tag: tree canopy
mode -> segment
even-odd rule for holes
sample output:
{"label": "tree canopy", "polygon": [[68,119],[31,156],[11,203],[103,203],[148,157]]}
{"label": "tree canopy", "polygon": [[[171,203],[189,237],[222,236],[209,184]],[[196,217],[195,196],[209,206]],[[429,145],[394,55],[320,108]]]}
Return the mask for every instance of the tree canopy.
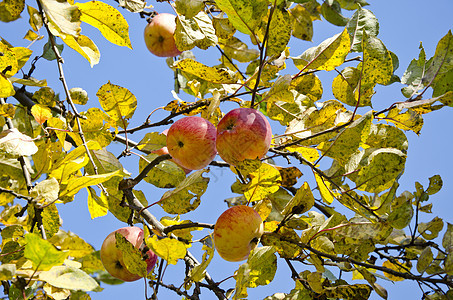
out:
{"label": "tree canopy", "polygon": [[[425,117],[453,107],[453,36],[450,29],[436,44],[434,53],[427,53],[420,42],[419,53],[402,72],[399,68],[398,49],[388,49],[379,35],[379,21],[366,0],[301,0],[297,1],[189,0],[149,3],[139,0],[77,2],[62,0],[3,0],[0,4],[0,21],[16,27],[20,19],[29,21],[25,32],[19,25],[15,34],[25,36],[19,45],[0,37],[0,226],[1,232],[0,277],[6,299],[96,299],[106,285],[127,284],[111,276],[102,265],[98,249],[77,235],[77,228],[64,231],[59,211],[83,197],[92,220],[113,215],[119,222],[144,228],[145,250],[152,249],[159,261],[146,278],[144,293],[147,299],[157,299],[165,288],[177,299],[246,299],[250,291],[280,279],[294,282],[292,291],[274,291],[265,299],[367,299],[373,296],[389,298],[385,285],[389,282],[412,281],[425,299],[453,299],[453,225],[432,211],[436,194],[443,188],[442,174],[420,174],[412,190],[401,190],[399,182],[404,175],[409,152],[408,134],[421,134]],[[181,54],[149,70],[158,73],[165,67],[174,77],[173,98],[160,107],[147,99],[138,99],[128,87],[127,80],[143,80],[143,88],[151,90],[160,84],[126,73],[124,82],[112,82],[108,79],[94,91],[71,85],[71,78],[85,75],[66,68],[65,59],[70,50],[85,60],[84,72],[93,72],[110,47],[123,47],[134,53],[125,16],[151,21],[163,5],[176,16],[175,43]],[[156,152],[168,144],[162,131],[184,116],[201,116],[216,126],[228,111],[239,106],[260,111],[272,124],[272,144],[265,157],[229,165],[218,156],[204,169],[187,171],[173,161],[171,155]],[[264,233],[248,257],[227,278],[217,278],[216,252],[212,236],[215,224],[206,224],[199,212],[216,174],[228,172],[231,182],[223,182],[226,191],[216,190],[218,208],[246,205],[254,208],[264,222]],[[127,269],[134,274],[147,274],[141,255],[124,238],[115,245],[124,252]],[[331,24],[338,33],[317,44],[308,44],[314,37],[313,25],[322,20]],[[403,88],[388,107],[376,109],[377,92],[399,83]],[[164,276],[167,269],[183,265],[179,282]],[[55,68],[47,77],[34,77],[45,64]],[[277,266],[289,269],[288,278],[275,278]],[[215,63],[195,53],[209,52],[216,59]],[[95,40],[103,38],[111,43],[99,49]],[[325,89],[331,89],[333,97],[325,96]],[[331,74],[331,80],[324,80],[321,74]],[[114,66],[108,72],[122,72]],[[233,192],[235,197],[222,196]]]}

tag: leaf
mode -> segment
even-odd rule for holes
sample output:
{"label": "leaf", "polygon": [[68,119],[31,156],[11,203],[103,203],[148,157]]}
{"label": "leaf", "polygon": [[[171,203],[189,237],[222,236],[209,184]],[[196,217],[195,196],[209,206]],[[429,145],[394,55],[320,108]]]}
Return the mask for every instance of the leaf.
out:
{"label": "leaf", "polygon": [[369,299],[370,295],[372,291],[372,287],[366,284],[355,284],[349,285],[340,285],[333,287],[326,287],[324,291],[325,295],[330,298],[337,299]]}
{"label": "leaf", "polygon": [[91,67],[99,63],[100,57],[100,52],[95,43],[88,37],[84,35],[80,35],[76,37],[72,36],[66,36],[62,38],[66,45],[67,45],[76,51],[89,61]]}
{"label": "leaf", "polygon": [[1,265],[0,266],[0,280],[4,281],[11,280],[16,273],[16,264],[3,264]]}
{"label": "leaf", "polygon": [[[96,107],[92,107],[94,108],[90,108],[85,112],[80,113],[86,118],[80,120],[85,137],[86,141],[94,141],[98,143],[100,147],[106,147],[113,141],[114,137],[110,130],[112,124],[113,128],[116,125],[103,111]],[[74,134],[70,132],[69,134],[76,142],[77,140],[77,145],[81,145],[82,142],[78,134]],[[122,119],[115,122],[121,126],[128,123]],[[78,124],[72,129],[77,130],[78,128]]]}
{"label": "leaf", "polygon": [[84,3],[74,3],[79,9],[81,13],[80,20],[98,29],[105,38],[112,43],[121,46],[125,46],[132,49],[128,31],[129,30],[129,26],[127,22],[118,10],[111,6],[101,1],[92,1]]}
{"label": "leaf", "polygon": [[425,87],[425,83],[423,81],[427,67],[427,64],[425,51],[421,43],[419,47],[420,51],[418,59],[413,59],[410,63],[408,67],[401,78],[401,83],[409,85],[401,89],[402,93],[405,97],[409,98],[418,93],[417,92]]}
{"label": "leaf", "polygon": [[[183,181],[187,177],[183,169],[175,163],[169,160],[166,160],[161,162],[150,170],[144,180],[149,183],[154,185],[160,188],[172,188],[176,186]],[[139,171],[142,172],[145,167],[160,155],[154,154],[150,154],[143,158],[140,158],[139,163]]]}
{"label": "leaf", "polygon": [[55,204],[51,204],[51,205],[45,207],[42,212],[41,215],[43,220],[43,224],[45,232],[46,232],[47,238],[51,238],[55,233],[57,233],[61,225],[61,221],[59,213],[56,205]]}
{"label": "leaf", "polygon": [[396,229],[403,229],[410,224],[411,221],[414,213],[414,210],[412,205],[409,200],[395,209],[393,209],[388,218],[388,221],[391,226]]}
{"label": "leaf", "polygon": [[363,55],[362,86],[364,88],[368,88],[375,84],[380,84],[384,85],[390,82],[393,72],[392,58],[390,53],[382,42],[375,37],[367,35],[365,31],[362,40]]}
{"label": "leaf", "polygon": [[321,99],[323,93],[323,89],[322,84],[319,78],[314,74],[309,74],[302,76],[298,77],[292,80],[291,85],[296,91],[309,97],[311,100],[316,101]]}
{"label": "leaf", "polygon": [[416,265],[417,271],[422,275],[432,262],[434,258],[431,249],[431,247],[425,247],[425,248],[420,255],[417,260],[417,264]]}
{"label": "leaf", "polygon": [[68,185],[60,192],[60,197],[65,197],[63,196],[69,197],[77,194],[80,189],[99,184],[109,180],[110,179],[117,176],[122,176],[122,172],[120,170],[112,172],[96,175],[87,175],[80,177],[74,177],[68,180]]}
{"label": "leaf", "polygon": [[102,192],[101,191],[101,196],[97,196],[97,195],[93,188],[89,187],[87,188],[88,192],[87,203],[89,212],[92,220],[93,219],[99,217],[101,217],[107,215],[108,211],[108,203],[106,195]]}
{"label": "leaf", "polygon": [[370,128],[373,117],[372,113],[370,112],[356,120],[351,124],[345,128],[340,131],[335,139],[331,142],[323,142],[318,145],[318,149],[322,151],[325,155],[333,158],[338,161],[341,165],[345,165],[348,161],[351,156],[359,149],[366,140],[370,132]]}
{"label": "leaf", "polygon": [[334,1],[324,1],[324,2],[321,7],[321,13],[327,21],[335,25],[340,26],[344,26],[348,23],[349,19],[345,17],[341,14],[341,8],[339,4],[336,0],[332,0]]}
{"label": "leaf", "polygon": [[166,147],[166,135],[161,133],[155,132],[149,132],[145,134],[145,135],[136,147],[140,150],[146,153],[158,150],[164,147]]}
{"label": "leaf", "polygon": [[8,80],[4,74],[0,74],[0,97],[4,98],[12,96],[15,94],[15,91],[13,86],[10,80]]}
{"label": "leaf", "polygon": [[403,113],[397,108],[392,108],[383,119],[390,122],[394,123],[396,127],[405,130],[411,130],[417,134],[419,134],[423,126],[423,119],[420,114],[413,110],[409,109]]}
{"label": "leaf", "polygon": [[1,116],[9,118],[13,118],[15,114],[15,110],[16,110],[13,104],[9,103],[4,103],[6,104],[0,104],[0,116]]}
{"label": "leaf", "polygon": [[211,20],[205,12],[201,11],[198,14],[190,18],[183,15],[179,15],[176,19],[176,29],[174,35],[177,49],[181,51],[189,50],[195,47],[205,50],[211,46],[215,46],[217,44],[218,40]]}
{"label": "leaf", "polygon": [[406,136],[404,132],[393,126],[388,125],[384,124],[371,124],[370,133],[366,140],[365,144],[372,148],[395,148],[402,151],[404,153],[406,153],[408,149],[408,141]]}
{"label": "leaf", "polygon": [[91,245],[75,234],[69,231],[67,232],[61,230],[48,240],[61,250],[66,251],[69,255],[75,259],[79,259],[93,253],[94,249]]}
{"label": "leaf", "polygon": [[147,263],[142,259],[142,255],[140,250],[138,249],[120,233],[116,232],[115,235],[115,242],[116,248],[120,251],[125,265],[127,270],[133,274],[139,275],[141,277],[146,277],[148,273],[147,268]]}
{"label": "leaf", "polygon": [[274,56],[278,57],[285,50],[288,43],[291,37],[291,21],[290,16],[287,10],[284,7],[276,6],[273,11],[269,26],[268,37],[266,44],[267,50],[266,54],[271,57]]}
{"label": "leaf", "polygon": [[246,43],[243,42],[236,37],[233,36],[228,39],[219,39],[219,45],[225,53],[225,55],[232,59],[235,59],[240,62],[249,62],[254,60],[259,57],[259,51],[255,49],[249,49]]}
{"label": "leaf", "polygon": [[21,14],[25,7],[25,1],[21,0],[3,0],[0,4],[0,21],[5,22],[10,22],[15,20],[19,18]]}
{"label": "leaf", "polygon": [[337,34],[330,38],[325,40],[317,46],[308,49],[298,57],[293,57],[293,61],[297,68],[301,70],[311,69],[314,70],[324,70],[328,71],[333,70],[344,62],[346,56],[349,52],[350,48],[350,38],[346,29],[341,33]]}
{"label": "leaf", "polygon": [[314,198],[310,188],[307,182],[304,183],[297,191],[294,197],[287,204],[282,212],[282,215],[286,216],[290,214],[301,214],[307,211],[313,207],[314,203]]}
{"label": "leaf", "polygon": [[[55,53],[52,48],[52,44],[50,40],[48,40],[48,41],[43,47],[43,53],[41,56],[47,60],[51,61],[56,59],[57,58]],[[64,44],[62,44],[60,45],[55,43],[55,46],[59,53],[61,54],[64,48]]]}
{"label": "leaf", "polygon": [[418,232],[422,235],[424,239],[428,240],[432,240],[436,238],[439,234],[442,229],[443,229],[444,223],[442,219],[438,217],[434,217],[429,223],[420,222],[418,228]]}
{"label": "leaf", "polygon": [[58,199],[58,195],[60,187],[58,182],[55,178],[51,177],[50,178],[42,181],[35,185],[31,191],[30,190],[30,195],[33,197],[36,202],[44,204],[48,204]]}
{"label": "leaf", "polygon": [[74,103],[74,104],[85,105],[88,101],[88,93],[84,90],[81,88],[75,87],[77,88],[71,88],[69,91],[71,98]]}
{"label": "leaf", "polygon": [[248,276],[248,282],[245,284],[249,287],[253,288],[262,285],[266,285],[270,283],[273,279],[275,275],[277,268],[277,258],[275,254],[276,251],[274,247],[270,246],[266,246],[262,247],[258,247],[252,250],[247,260],[247,263],[250,269]]}
{"label": "leaf", "polygon": [[445,233],[444,234],[442,241],[442,245],[447,251],[452,252],[453,250],[453,224],[447,223],[447,229]]}
{"label": "leaf", "polygon": [[232,74],[226,70],[218,68],[213,67],[209,67],[203,64],[191,59],[184,59],[177,62],[175,66],[176,68],[188,73],[196,76],[206,81],[214,83],[225,84],[236,83],[236,80]]}
{"label": "leaf", "polygon": [[160,238],[154,234],[153,236],[146,239],[146,243],[155,254],[167,261],[168,264],[176,264],[179,259],[183,259],[185,256],[187,251],[184,243],[172,238]]}
{"label": "leaf", "polygon": [[101,87],[96,94],[102,107],[107,114],[111,117],[118,127],[125,128],[127,125],[126,120],[130,119],[134,113],[136,109],[137,105],[137,100],[135,96],[127,89],[117,85],[112,84],[109,82]]}
{"label": "leaf", "polygon": [[201,197],[206,190],[209,182],[209,178],[202,177],[203,173],[208,172],[208,170],[198,170],[187,177],[172,190],[166,192],[159,201],[159,205],[169,214],[183,214],[196,209],[199,205],[201,201]]}
{"label": "leaf", "polygon": [[299,4],[290,10],[291,19],[293,20],[293,27],[292,34],[293,36],[302,40],[311,41],[313,36],[313,24],[310,13],[308,12],[306,8]]}
{"label": "leaf", "polygon": [[132,12],[137,13],[142,12],[146,6],[146,1],[140,0],[119,0],[119,4],[121,8],[122,7]]}
{"label": "leaf", "polygon": [[297,179],[301,177],[303,175],[301,171],[296,167],[292,166],[293,167],[288,167],[284,168],[280,167],[276,167],[280,173],[280,174],[282,178],[281,186],[288,187],[290,187],[296,184],[297,184]]}
{"label": "leaf", "polygon": [[79,269],[73,267],[65,266],[56,266],[48,271],[42,272],[39,275],[39,280],[44,281],[48,283],[53,286],[64,289],[74,290],[89,291],[93,291],[98,292],[102,290],[98,283],[90,276],[83,271]]}
{"label": "leaf", "polygon": [[39,104],[34,104],[31,109],[31,113],[37,122],[41,125],[45,122],[50,118],[52,117],[52,113],[49,107]]}
{"label": "leaf", "polygon": [[443,185],[443,183],[442,179],[440,175],[435,175],[431,177],[430,176],[429,181],[430,181],[429,186],[426,191],[427,194],[429,195],[433,195],[440,191]]}
{"label": "leaf", "polygon": [[35,8],[31,6],[27,5],[27,11],[29,15],[29,23],[32,28],[34,31],[38,31],[43,25],[43,20],[39,13],[39,11]]}
{"label": "leaf", "polygon": [[315,177],[316,183],[317,183],[319,192],[323,201],[327,203],[327,204],[331,204],[336,197],[336,193],[332,192],[331,183],[328,181],[319,176],[316,172],[313,172]]}
{"label": "leaf", "polygon": [[214,256],[214,248],[211,243],[211,246],[204,244],[202,248],[205,252],[203,254],[202,262],[193,268],[189,270],[189,278],[192,280],[196,282],[200,282],[201,281],[205,278],[206,270],[211,261]]}
{"label": "leaf", "polygon": [[27,259],[31,260],[35,269],[45,271],[50,269],[55,266],[61,265],[68,256],[69,252],[64,252],[56,249],[54,245],[38,236],[37,234],[33,233],[29,233],[25,235],[25,240],[26,244],[25,246],[24,255]]}
{"label": "leaf", "polygon": [[4,76],[9,77],[17,73],[19,69],[18,60],[17,56],[16,58],[16,54],[12,49],[12,48],[1,42],[0,43],[0,52],[4,55],[0,56],[0,73]]}
{"label": "leaf", "polygon": [[277,251],[282,258],[292,258],[296,257],[300,254],[302,249],[293,243],[287,242],[281,240],[281,236],[297,241],[301,239],[294,230],[286,227],[281,228],[278,234],[274,233],[275,228],[269,228],[274,224],[276,228],[277,221],[270,222],[265,222],[265,234],[261,237],[261,242],[263,246],[274,246]]}
{"label": "leaf", "polygon": [[351,45],[351,51],[358,52],[363,52],[362,46],[363,32],[368,36],[376,37],[379,32],[379,24],[377,19],[373,13],[369,10],[359,7],[348,22],[346,26],[352,40]]}
{"label": "leaf", "polygon": [[252,35],[261,23],[262,18],[266,15],[268,2],[264,0],[249,1],[247,0],[217,0],[216,5],[224,12],[228,15],[228,19],[236,29],[243,33],[248,35]]}
{"label": "leaf", "polygon": [[266,163],[262,163],[258,169],[248,174],[251,179],[246,188],[244,195],[250,203],[251,202],[258,201],[264,199],[266,195],[270,194],[277,191],[282,181],[282,178],[279,171],[273,166]]}
{"label": "leaf", "polygon": [[[397,264],[390,262],[392,261],[387,260],[383,263],[383,267],[385,267],[401,273],[406,273],[406,271],[403,267],[401,263]],[[403,281],[404,279],[404,278],[397,276],[393,275],[389,273],[384,272],[384,275],[389,279],[393,281]]]}
{"label": "leaf", "polygon": [[176,9],[178,13],[178,14],[183,15],[187,18],[191,18],[193,17],[204,8],[204,5],[203,0],[192,0],[188,1],[182,0],[176,0],[175,3]]}
{"label": "leaf", "polygon": [[35,154],[38,150],[38,148],[30,137],[19,132],[17,128],[10,129],[4,130],[0,133],[0,150],[5,152],[13,156],[29,156]]}
{"label": "leaf", "polygon": [[81,30],[80,23],[81,13],[79,9],[75,6],[71,5],[68,1],[44,0],[40,0],[43,10],[46,15],[49,22],[48,26],[52,33],[56,36],[63,37],[67,35],[78,36]]}

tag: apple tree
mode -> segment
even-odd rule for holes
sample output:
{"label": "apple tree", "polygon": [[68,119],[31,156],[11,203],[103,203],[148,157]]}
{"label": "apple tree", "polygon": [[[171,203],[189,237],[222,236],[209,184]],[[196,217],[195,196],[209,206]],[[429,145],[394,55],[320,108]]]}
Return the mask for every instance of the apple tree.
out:
{"label": "apple tree", "polygon": [[[73,0],[3,0],[0,4],[1,24],[16,24],[20,18],[28,21],[28,29],[17,33],[24,36],[23,43],[13,44],[2,37],[0,44],[0,216],[1,232],[0,277],[6,299],[92,299],[107,285],[135,279],[144,277],[146,298],[156,299],[164,287],[183,299],[246,299],[250,291],[278,279],[294,281],[292,291],[274,291],[265,299],[367,299],[373,294],[387,300],[386,282],[412,281],[425,299],[453,299],[453,225],[432,214],[433,202],[443,183],[440,175],[424,175],[410,192],[399,189],[408,155],[408,134],[420,134],[426,115],[453,106],[453,34],[446,31],[431,55],[420,44],[419,55],[398,75],[398,52],[388,48],[379,36],[379,21],[365,0],[250,0],[180,0],[149,3],[139,0],[77,2]],[[125,15],[150,22],[143,37],[149,50],[163,58],[174,76],[174,98],[161,107],[153,107],[146,120],[133,117],[151,103],[137,98],[124,84],[107,81],[92,96],[82,87],[70,87],[68,77],[84,75],[65,71],[65,53],[71,51],[88,60],[86,73],[94,71],[102,53],[92,38],[80,32],[84,23],[96,28],[112,47],[132,47]],[[63,230],[59,211],[78,197],[86,197],[91,218],[104,218],[108,213],[134,230],[134,238],[127,237],[127,228],[105,240],[106,250],[97,249],[73,232]],[[237,197],[223,197],[217,204],[226,213],[217,224],[206,224],[197,213],[212,183],[208,175],[218,169],[231,174],[232,181],[226,184]],[[227,260],[242,262],[230,278],[215,278],[214,256],[219,255]],[[338,33],[315,45],[307,43],[313,39],[313,24],[321,20],[331,23]],[[376,110],[376,94],[396,83],[404,86],[391,105]],[[175,265],[184,265],[185,272],[180,283],[162,275]],[[56,68],[52,78],[34,77],[38,69],[50,63]],[[216,55],[216,63],[207,63],[193,53],[209,52]],[[275,278],[277,264],[290,270],[290,278]],[[166,7],[169,13],[161,14],[152,6]],[[326,88],[332,88],[333,99],[322,94]],[[332,81],[320,80],[325,73],[333,74]],[[238,107],[241,113],[230,113]],[[200,251],[191,251],[198,244]]]}

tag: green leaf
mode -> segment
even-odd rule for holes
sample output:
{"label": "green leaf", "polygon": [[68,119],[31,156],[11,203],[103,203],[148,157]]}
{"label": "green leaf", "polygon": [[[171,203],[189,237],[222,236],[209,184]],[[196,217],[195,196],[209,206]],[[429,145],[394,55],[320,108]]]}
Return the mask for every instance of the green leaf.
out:
{"label": "green leaf", "polygon": [[366,284],[355,284],[349,285],[340,285],[333,287],[327,287],[324,289],[324,293],[327,297],[337,299],[369,299],[370,295],[372,291],[372,287]]}
{"label": "green leaf", "polygon": [[359,52],[363,51],[362,47],[363,31],[368,36],[376,37],[379,32],[379,24],[377,19],[373,13],[369,10],[359,7],[347,24],[346,27],[350,35],[352,41],[351,44],[351,51]]}
{"label": "green leaf", "polygon": [[179,15],[183,15],[187,18],[191,18],[193,17],[204,8],[204,5],[203,0],[189,0],[191,1],[183,0],[176,0],[175,3],[176,9]]}
{"label": "green leaf", "polygon": [[388,221],[391,226],[396,229],[403,229],[410,224],[411,221],[414,213],[414,210],[412,205],[410,201],[407,201],[395,209],[393,209],[388,218]]}
{"label": "green leaf", "polygon": [[232,83],[236,83],[236,79],[235,79],[233,74],[223,69],[213,67],[209,67],[190,58],[181,60],[176,63],[175,67],[180,70],[196,76],[206,81],[213,83],[227,84]]}
{"label": "green leaf", "polygon": [[19,18],[21,14],[25,7],[25,1],[23,0],[3,0],[0,4],[0,21],[5,22],[10,22],[15,20]]}
{"label": "green leaf", "polygon": [[92,1],[84,3],[74,3],[79,9],[81,13],[80,20],[98,29],[105,38],[112,43],[121,46],[125,46],[132,49],[128,31],[129,27],[128,23],[117,9],[101,1]]}
{"label": "green leaf", "polygon": [[67,45],[76,51],[84,57],[90,63],[91,67],[99,63],[100,57],[100,52],[95,43],[88,37],[84,35],[80,35],[76,37],[68,35],[61,38]]}
{"label": "green leaf", "polygon": [[440,175],[435,175],[431,177],[430,176],[429,181],[430,181],[429,186],[426,191],[427,195],[431,195],[435,194],[440,191],[443,185],[443,182]]}
{"label": "green leaf", "polygon": [[72,290],[91,291],[99,292],[103,290],[96,281],[90,276],[83,271],[79,269],[73,267],[67,266],[56,266],[48,271],[42,272],[39,275],[39,279],[46,282],[55,287]]}
{"label": "green leaf", "polygon": [[209,182],[209,178],[202,177],[203,173],[208,172],[208,170],[198,170],[187,177],[172,190],[168,191],[164,194],[159,202],[159,204],[167,213],[172,214],[183,214],[196,209],[199,205],[201,201],[201,197],[206,190]]}
{"label": "green leaf", "polygon": [[149,132],[145,134],[145,135],[136,147],[140,150],[146,153],[158,150],[164,147],[166,147],[166,136],[167,135],[156,132]]}
{"label": "green leaf", "polygon": [[253,249],[248,258],[247,263],[250,269],[248,276],[248,282],[245,284],[249,287],[253,288],[262,285],[266,285],[270,283],[273,279],[275,275],[277,268],[277,257],[275,254],[276,251],[274,247],[270,246],[266,246]]}
{"label": "green leaf", "polygon": [[315,74],[307,74],[294,79],[293,78],[291,85],[297,92],[308,96],[311,100],[316,101],[321,99],[323,92],[322,82],[320,80]]}
{"label": "green leaf", "polygon": [[424,239],[428,240],[432,240],[436,238],[441,230],[443,229],[444,224],[442,219],[438,217],[434,217],[429,223],[420,222],[418,228],[418,232],[422,235]]}
{"label": "green leaf", "polygon": [[410,63],[408,67],[401,78],[401,83],[408,85],[401,89],[402,93],[405,97],[409,98],[417,94],[418,90],[419,91],[425,87],[425,82],[423,82],[423,78],[425,75],[426,70],[428,66],[427,67],[426,55],[421,42],[419,47],[420,51],[418,59],[413,59]]}
{"label": "green leaf", "polygon": [[15,276],[16,272],[16,264],[4,264],[0,265],[0,280],[4,281],[10,280]]}
{"label": "green leaf", "polygon": [[369,5],[365,0],[337,0],[341,7],[347,10],[351,10],[360,9],[361,7]]}
{"label": "green leaf", "polygon": [[395,148],[402,151],[404,153],[406,153],[408,149],[408,141],[406,136],[404,132],[393,126],[388,125],[384,124],[371,124],[370,134],[366,140],[365,144],[372,148]]}
{"label": "green leaf", "polygon": [[294,64],[301,70],[311,69],[328,71],[333,70],[344,62],[346,56],[349,52],[350,48],[350,38],[346,29],[342,32],[324,41],[320,44],[307,50],[298,57],[293,57]]}
{"label": "green leaf", "polygon": [[[150,170],[144,180],[160,188],[171,188],[175,187],[183,181],[187,177],[183,169],[175,163],[169,160],[166,160],[161,162]],[[150,154],[141,159],[140,157],[139,164],[139,171],[142,172],[145,167],[156,158],[160,155],[154,154]]]}
{"label": "green leaf", "polygon": [[349,173],[359,170],[357,172],[348,176],[351,180],[355,182],[359,190],[375,193],[383,191],[391,187],[395,179],[403,172],[406,159],[406,155],[399,150],[392,148],[383,148],[379,149],[374,149],[366,150],[352,156],[346,167],[346,172]]}
{"label": "green leaf", "polygon": [[206,270],[211,261],[214,256],[214,247],[206,245],[206,243],[205,242],[201,250],[204,250],[202,261],[201,263],[197,265],[193,268],[189,270],[189,278],[194,281],[196,282],[200,282],[201,281],[205,278]]}
{"label": "green leaf", "polygon": [[267,9],[268,1],[262,0],[251,1],[245,0],[217,0],[216,5],[224,12],[228,15],[228,19],[236,29],[243,33],[248,35],[252,35],[255,31],[257,27],[261,25],[262,18],[266,15]]}
{"label": "green leaf", "polygon": [[275,167],[266,163],[262,163],[258,169],[248,174],[251,179],[246,188],[244,195],[250,203],[251,202],[258,201],[264,199],[266,195],[274,193],[278,190],[282,180],[280,173]]}
{"label": "green leaf", "polygon": [[302,40],[311,41],[313,36],[313,24],[311,16],[307,9],[299,4],[290,10],[291,19],[293,20],[293,29],[292,34],[293,36]]}
{"label": "green leaf", "polygon": [[219,39],[219,45],[225,53],[225,55],[232,59],[235,59],[240,62],[249,62],[254,60],[259,57],[259,51],[255,49],[249,49],[246,43],[244,43],[236,37],[231,37],[228,39]]}
{"label": "green leaf", "polygon": [[43,239],[35,233],[29,233],[25,235],[25,240],[26,244],[25,246],[24,255],[27,259],[31,260],[35,269],[44,271],[50,269],[55,266],[61,265],[67,257],[68,257],[69,253],[58,250],[50,242]]}
{"label": "green leaf", "polygon": [[335,0],[332,0],[328,1],[324,1],[321,7],[321,13],[327,21],[335,25],[340,26],[344,26],[348,23],[349,19],[348,18],[343,16],[341,12],[341,8],[339,3]]}
{"label": "green leaf", "polygon": [[314,203],[314,198],[310,188],[307,182],[304,183],[297,191],[294,197],[287,204],[282,212],[283,215],[294,214],[301,214],[309,210],[313,207]]}
{"label": "green leaf", "polygon": [[437,96],[442,94],[448,91],[443,88],[438,89],[435,85],[439,83],[439,81],[444,79],[443,75],[450,73],[451,77],[451,71],[453,68],[453,35],[450,29],[449,32],[438,42],[435,53],[427,70],[424,78],[423,79],[424,82],[432,82],[434,86],[433,96]]}
{"label": "green leaf", "polygon": [[420,255],[417,260],[417,264],[416,265],[417,271],[422,275],[429,266],[433,260],[434,259],[431,247],[425,247],[425,248]]}
{"label": "green leaf", "polygon": [[43,225],[46,232],[47,238],[51,238],[55,233],[57,233],[61,225],[60,218],[60,216],[56,204],[51,204],[53,205],[46,206],[43,210],[41,214],[41,216],[43,220]]}
{"label": "green leaf", "polygon": [[380,40],[364,32],[362,39],[363,56],[362,85],[364,89],[372,88],[376,84],[380,84],[384,85],[390,82],[393,72],[393,66],[391,54]]}
{"label": "green leaf", "polygon": [[118,176],[122,177],[122,172],[119,170],[113,172],[96,175],[87,175],[80,177],[73,177],[69,179],[66,187],[60,192],[60,197],[65,197],[63,196],[69,197],[77,194],[80,189],[99,184],[109,180],[114,177]]}
{"label": "green leaf", "polygon": [[218,42],[212,22],[208,15],[205,12],[201,11],[198,14],[190,18],[186,16],[181,15],[176,18],[176,29],[174,35],[177,48],[181,51],[190,50],[195,47],[205,50],[211,46],[215,46]]}
{"label": "green leaf", "polygon": [[146,243],[155,254],[167,261],[168,264],[176,264],[179,259],[183,259],[185,257],[187,250],[185,244],[175,239],[171,238],[160,238],[154,234],[153,236],[146,239]]}
{"label": "green leaf", "polygon": [[80,24],[81,13],[79,9],[75,6],[71,5],[68,1],[44,0],[40,0],[40,3],[49,23],[48,24],[49,28],[53,35],[57,36],[62,37],[69,35],[76,37],[80,34],[81,29]]}
{"label": "green leaf", "polygon": [[105,192],[101,192],[101,197],[97,196],[96,192],[95,191],[92,187],[87,187],[88,192],[87,203],[89,212],[92,220],[93,219],[99,217],[101,217],[107,215],[108,211],[108,202],[107,198],[104,193]]}
{"label": "green leaf", "polygon": [[136,110],[137,104],[137,100],[135,96],[127,89],[117,85],[112,84],[109,82],[103,85],[97,92],[96,94],[102,107],[107,114],[111,117],[114,122],[116,122],[116,126],[123,128],[127,128],[127,120],[131,118]]}
{"label": "green leaf", "polygon": [[291,37],[291,21],[290,16],[287,10],[283,7],[276,7],[272,14],[272,18],[269,25],[268,38],[266,45],[267,49],[266,54],[271,57],[274,56],[278,57],[285,50],[288,43]]}
{"label": "green leaf", "polygon": [[67,232],[61,230],[48,240],[53,244],[60,249],[69,253],[69,256],[75,259],[79,259],[93,253],[94,252],[94,248],[77,235],[69,231]]}
{"label": "green leaf", "polygon": [[[48,40],[48,41],[43,47],[43,52],[42,57],[50,61],[54,60],[57,58],[55,53],[52,48],[52,44],[50,40]],[[64,48],[64,44],[62,44],[60,45],[56,43],[56,47],[59,53],[61,54]]]}
{"label": "green leaf", "polygon": [[331,142],[324,142],[318,145],[318,149],[322,151],[325,155],[333,158],[338,161],[341,165],[345,165],[353,154],[356,153],[366,140],[370,132],[371,123],[373,119],[373,114],[370,112],[356,120],[350,125],[346,128],[342,129],[335,139]]}
{"label": "green leaf", "polygon": [[138,249],[121,234],[117,232],[115,234],[116,244],[116,248],[120,250],[123,258],[123,260],[127,270],[133,274],[136,274],[142,277],[146,277],[148,273],[147,270],[147,263],[142,259],[142,255],[140,250]]}

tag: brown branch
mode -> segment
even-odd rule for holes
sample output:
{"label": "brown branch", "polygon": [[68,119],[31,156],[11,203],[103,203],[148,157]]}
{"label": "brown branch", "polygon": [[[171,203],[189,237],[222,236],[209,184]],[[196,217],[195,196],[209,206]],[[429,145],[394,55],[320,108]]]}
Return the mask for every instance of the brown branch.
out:
{"label": "brown branch", "polygon": [[179,224],[178,224],[165,227],[164,232],[166,234],[168,234],[173,231],[176,230],[191,228],[203,228],[214,229],[215,224],[210,224],[194,222],[189,223]]}

